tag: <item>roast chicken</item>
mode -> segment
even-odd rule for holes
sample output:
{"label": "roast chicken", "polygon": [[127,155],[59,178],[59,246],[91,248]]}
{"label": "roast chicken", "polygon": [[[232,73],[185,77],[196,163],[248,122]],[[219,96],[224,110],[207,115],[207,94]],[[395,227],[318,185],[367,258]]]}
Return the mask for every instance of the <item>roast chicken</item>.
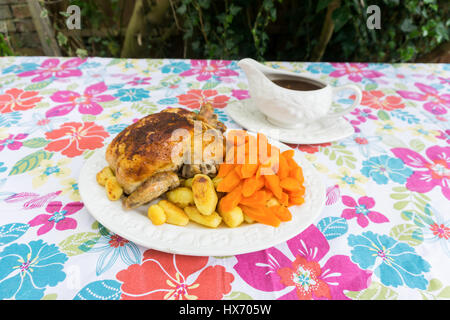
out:
{"label": "roast chicken", "polygon": [[[200,158],[201,162],[195,162],[194,158],[206,148],[211,143],[218,143],[212,139],[201,139],[201,148],[194,148],[195,135],[203,135],[207,130],[211,130],[215,134],[222,136],[226,128],[224,124],[218,120],[213,108],[210,104],[204,104],[198,114],[181,108],[174,108],[146,116],[128,127],[118,134],[107,147],[106,160],[124,191],[123,205],[127,209],[138,207],[151,201],[171,189],[180,185],[180,178],[188,178],[194,176],[197,172],[212,175],[216,172],[218,165],[223,158],[223,154],[218,152],[207,159]],[[184,129],[190,139],[174,139],[174,133],[178,129]]]}

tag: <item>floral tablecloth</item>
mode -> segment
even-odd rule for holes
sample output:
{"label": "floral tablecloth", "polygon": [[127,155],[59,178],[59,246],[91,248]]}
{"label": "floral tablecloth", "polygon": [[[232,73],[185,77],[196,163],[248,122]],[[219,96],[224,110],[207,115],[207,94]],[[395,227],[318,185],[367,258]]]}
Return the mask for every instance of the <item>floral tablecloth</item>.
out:
{"label": "floral tablecloth", "polygon": [[[354,83],[364,90],[361,105],[345,118],[355,127],[355,134],[340,141],[318,145],[291,145],[302,151],[325,179],[327,186],[326,206],[314,223],[293,239],[264,251],[225,257],[197,257],[173,255],[141,247],[111,232],[94,220],[80,200],[77,181],[82,164],[99,148],[109,143],[116,134],[141,117],[168,107],[198,108],[204,102],[212,102],[219,117],[230,128],[240,128],[226,113],[226,105],[234,100],[248,98],[246,77],[234,61],[19,57],[0,58],[0,299],[431,299],[450,299],[450,64],[273,63],[269,66],[314,76],[335,85]],[[353,96],[341,96],[334,103],[336,108],[351,104]]]}

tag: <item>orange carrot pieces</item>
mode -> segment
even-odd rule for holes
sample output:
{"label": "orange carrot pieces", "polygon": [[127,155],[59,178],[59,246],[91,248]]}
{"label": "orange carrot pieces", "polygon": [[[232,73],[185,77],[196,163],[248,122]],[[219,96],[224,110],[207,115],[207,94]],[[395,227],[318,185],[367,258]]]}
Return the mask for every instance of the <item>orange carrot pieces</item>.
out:
{"label": "orange carrot pieces", "polygon": [[299,190],[293,191],[289,191],[288,193],[290,198],[291,197],[303,197],[305,193],[305,189],[304,186],[301,186]]}
{"label": "orange carrot pieces", "polygon": [[301,186],[301,182],[291,177],[288,177],[281,180],[280,183],[281,188],[282,188],[289,191],[295,191],[300,190]]}
{"label": "orange carrot pieces", "polygon": [[220,199],[219,204],[219,209],[223,212],[228,212],[232,210],[238,205],[241,200],[242,196],[242,184],[239,184],[235,189]]}
{"label": "orange carrot pieces", "polygon": [[242,175],[242,170],[241,172],[242,164],[238,164],[234,167],[236,168],[234,169],[241,180],[243,178]]}
{"label": "orange carrot pieces", "polygon": [[279,198],[280,203],[286,206],[289,204],[289,195],[287,193],[283,192],[282,193],[280,200]]}
{"label": "orange carrot pieces", "polygon": [[257,164],[243,164],[241,167],[241,174],[242,178],[249,178],[255,175],[255,174],[258,169],[259,165]]}
{"label": "orange carrot pieces", "polygon": [[280,154],[279,160],[279,164],[278,175],[279,176],[281,180],[289,176],[289,171],[290,171],[288,162],[283,154]]}
{"label": "orange carrot pieces", "polygon": [[251,196],[247,197],[242,197],[239,203],[243,205],[249,206],[252,207],[259,207],[264,203],[266,202],[267,196],[265,191],[264,190],[261,190],[254,192]]}
{"label": "orange carrot pieces", "polygon": [[288,150],[282,152],[281,155],[282,155],[286,158],[293,158],[295,153],[296,152],[292,149],[288,149]]}
{"label": "orange carrot pieces", "polygon": [[243,188],[242,192],[244,197],[248,197],[252,195],[255,192],[259,190],[264,187],[264,183],[265,181],[262,175],[258,178],[254,176],[255,177],[246,178],[243,183]]}
{"label": "orange carrot pieces", "polygon": [[230,192],[234,190],[239,184],[241,180],[235,170],[231,170],[219,183],[217,186],[217,191],[220,192]]}
{"label": "orange carrot pieces", "polygon": [[292,215],[288,208],[284,206],[280,205],[276,206],[270,207],[270,209],[281,221],[286,222],[284,221],[289,221],[292,219]]}
{"label": "orange carrot pieces", "polygon": [[304,203],[304,197],[300,196],[301,197],[290,197],[289,200],[289,204],[292,205],[300,205]]}
{"label": "orange carrot pieces", "polygon": [[217,177],[222,178],[226,176],[231,170],[233,170],[235,165],[234,164],[222,163],[221,165],[220,163],[219,170],[217,176]]}
{"label": "orange carrot pieces", "polygon": [[281,199],[282,195],[282,189],[280,185],[280,181],[278,176],[274,174],[270,175],[264,175],[264,178],[267,184],[266,185],[273,193],[274,194],[276,198]]}
{"label": "orange carrot pieces", "polygon": [[245,214],[252,219],[258,222],[276,227],[280,226],[281,220],[270,210],[271,209],[264,206],[263,206],[256,208],[243,205],[240,205],[240,207],[244,213]]}
{"label": "orange carrot pieces", "polygon": [[303,184],[304,180],[303,172],[301,167],[297,167],[292,169],[291,169],[289,173],[289,176],[293,178],[299,182],[301,184]]}

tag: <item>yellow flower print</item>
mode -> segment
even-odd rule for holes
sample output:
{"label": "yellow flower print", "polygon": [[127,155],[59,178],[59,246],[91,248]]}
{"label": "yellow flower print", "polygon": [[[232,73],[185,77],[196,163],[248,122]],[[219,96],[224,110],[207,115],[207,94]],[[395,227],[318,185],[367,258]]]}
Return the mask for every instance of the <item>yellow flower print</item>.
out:
{"label": "yellow flower print", "polygon": [[402,131],[403,131],[403,129],[398,127],[393,121],[389,120],[382,121],[378,120],[380,121],[375,121],[376,126],[377,124],[376,132],[377,134],[381,134],[394,135]]}
{"label": "yellow flower print", "polygon": [[108,120],[112,124],[117,124],[121,122],[123,118],[129,118],[133,116],[133,112],[128,111],[128,109],[124,107],[118,110],[117,109],[107,110],[109,111],[97,117],[100,120]]}
{"label": "yellow flower print", "polygon": [[307,160],[314,166],[316,170],[322,173],[328,173],[329,171],[328,167],[325,166],[325,165],[318,162],[317,163],[317,158],[314,154],[310,154],[306,153],[304,155]]}
{"label": "yellow flower print", "polygon": [[7,132],[6,128],[0,128],[0,140],[3,140],[9,137],[9,133]]}
{"label": "yellow flower print", "polygon": [[39,164],[41,165],[29,173],[34,176],[32,182],[33,188],[37,188],[45,184],[51,176],[55,177],[61,180],[71,173],[71,169],[65,166],[71,161],[69,158],[64,158],[57,161],[48,160],[44,160]]}
{"label": "yellow flower print", "polygon": [[63,186],[62,193],[63,195],[67,195],[71,200],[76,201],[80,201],[81,199],[79,191],[78,184],[77,180],[73,179],[74,178],[71,178],[61,181],[61,185]]}
{"label": "yellow flower print", "polygon": [[337,180],[337,184],[338,184],[340,188],[347,188],[356,193],[361,195],[365,195],[365,190],[360,186],[368,181],[368,179],[362,175],[358,173],[352,173],[347,167],[342,167],[338,169],[338,173],[334,173],[328,176],[331,178]]}
{"label": "yellow flower print", "polygon": [[436,130],[431,130],[424,128],[421,124],[417,124],[407,129],[409,130],[413,135],[418,136],[427,140],[431,142],[436,142],[437,138],[436,137],[440,135],[440,132]]}

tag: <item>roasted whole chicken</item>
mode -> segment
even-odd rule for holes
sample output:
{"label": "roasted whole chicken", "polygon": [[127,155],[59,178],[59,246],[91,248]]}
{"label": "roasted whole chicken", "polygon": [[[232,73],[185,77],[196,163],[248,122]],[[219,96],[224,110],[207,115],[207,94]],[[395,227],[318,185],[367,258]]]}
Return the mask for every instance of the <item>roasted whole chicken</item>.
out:
{"label": "roasted whole chicken", "polygon": [[[211,104],[204,104],[198,114],[181,108],[174,108],[146,116],[128,127],[118,134],[107,147],[106,160],[124,191],[123,205],[127,209],[138,207],[151,201],[166,192],[180,185],[180,178],[191,178],[197,173],[215,175],[219,164],[223,159],[223,148],[211,148],[212,144],[222,143],[214,137],[221,137],[227,128],[218,119]],[[208,152],[209,156],[205,160],[204,153],[206,147],[218,152]],[[210,138],[204,139],[207,131]],[[181,132],[185,135],[176,135]],[[200,144],[194,143],[200,140]]]}

